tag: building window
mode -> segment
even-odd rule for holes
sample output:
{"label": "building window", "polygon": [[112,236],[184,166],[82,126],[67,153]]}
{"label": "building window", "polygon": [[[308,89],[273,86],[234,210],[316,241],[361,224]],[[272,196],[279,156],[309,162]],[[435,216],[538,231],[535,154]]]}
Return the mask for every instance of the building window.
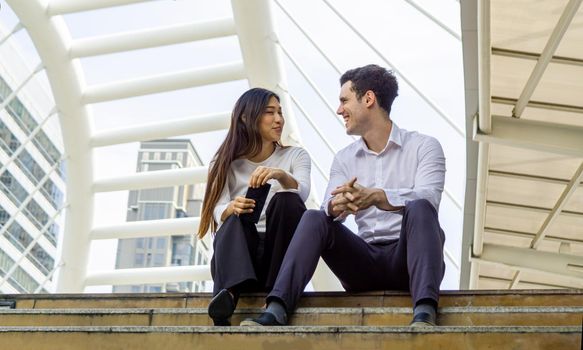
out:
{"label": "building window", "polygon": [[155,254],[154,257],[154,266],[158,267],[163,266],[165,266],[165,259],[164,254]]}
{"label": "building window", "polygon": [[137,267],[142,267],[144,264],[144,254],[139,254],[139,253],[135,255],[134,264]]}
{"label": "building window", "polygon": [[168,218],[166,214],[168,205],[167,204],[155,203],[145,203],[143,207],[144,209],[143,216],[143,220],[152,220]]}

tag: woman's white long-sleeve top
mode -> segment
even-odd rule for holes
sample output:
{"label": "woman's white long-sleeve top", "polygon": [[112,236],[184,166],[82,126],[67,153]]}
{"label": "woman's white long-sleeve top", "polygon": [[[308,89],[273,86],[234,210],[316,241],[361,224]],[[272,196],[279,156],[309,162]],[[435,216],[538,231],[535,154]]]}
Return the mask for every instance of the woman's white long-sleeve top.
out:
{"label": "woman's white long-sleeve top", "polygon": [[265,212],[271,199],[275,193],[285,191],[298,193],[301,199],[305,202],[309,195],[311,183],[310,177],[311,165],[311,160],[308,154],[303,148],[297,147],[279,147],[278,145],[272,155],[262,162],[255,163],[247,159],[238,159],[232,162],[229,172],[227,176],[227,181],[222,191],[221,196],[213,212],[215,221],[220,225],[222,225],[221,216],[231,200],[238,196],[245,196],[247,190],[249,185],[249,180],[252,173],[257,167],[262,166],[282,169],[295,179],[298,184],[298,189],[283,189],[280,183],[276,180],[272,179],[267,182],[271,184],[270,191],[267,198],[257,226],[257,231],[265,231],[266,221]]}

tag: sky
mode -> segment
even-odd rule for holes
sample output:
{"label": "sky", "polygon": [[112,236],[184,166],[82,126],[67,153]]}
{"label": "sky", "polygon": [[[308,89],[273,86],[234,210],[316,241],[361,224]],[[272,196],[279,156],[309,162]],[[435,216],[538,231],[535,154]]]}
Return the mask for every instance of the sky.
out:
{"label": "sky", "polygon": [[[400,85],[399,96],[395,102],[391,117],[400,127],[435,136],[443,146],[447,161],[446,189],[451,196],[444,194],[440,210],[440,220],[446,234],[446,248],[456,263],[446,260],[448,267],[442,288],[456,290],[459,278],[459,265],[463,214],[458,206],[463,205],[465,177],[465,139],[443,120],[415,90],[422,92],[461,129],[465,131],[462,51],[460,42],[411,5],[410,0],[364,0],[359,2],[339,0],[330,3],[362,36],[355,33],[323,0],[281,0],[271,2],[273,21],[280,43],[315,84],[325,99],[324,103],[287,56],[282,55],[288,90],[297,102],[292,105],[293,115],[299,127],[304,145],[326,174],[334,156],[308,121],[304,110],[336,152],[352,141],[327,104],[335,111],[337,107],[340,74],[314,47],[293,21],[302,28],[329,58],[340,72],[359,66],[374,63],[396,70]],[[94,131],[211,113],[230,111],[238,96],[249,87],[246,80],[95,104],[91,106],[91,120]],[[86,84],[90,85],[241,60],[237,37],[224,38],[80,59]],[[162,0],[67,15],[64,18],[73,39],[116,33],[124,31],[232,16],[230,1]],[[112,177],[134,173],[139,142],[95,149],[94,173],[96,179]],[[128,191],[96,195],[94,222],[100,226],[125,222]],[[454,0],[415,0],[418,5],[460,34],[459,2]],[[115,241],[93,242],[89,271],[113,269],[115,262]],[[204,162],[208,163],[225,135],[225,130],[208,133],[180,136],[190,138]],[[20,31],[14,38],[22,48],[30,67],[34,67],[40,60],[25,31]],[[321,199],[327,180],[313,167],[312,175],[316,196]],[[4,6],[0,13],[0,23],[6,28],[12,28],[16,20]],[[100,286],[86,291],[104,291]],[[363,37],[373,45],[374,50],[365,43]]]}

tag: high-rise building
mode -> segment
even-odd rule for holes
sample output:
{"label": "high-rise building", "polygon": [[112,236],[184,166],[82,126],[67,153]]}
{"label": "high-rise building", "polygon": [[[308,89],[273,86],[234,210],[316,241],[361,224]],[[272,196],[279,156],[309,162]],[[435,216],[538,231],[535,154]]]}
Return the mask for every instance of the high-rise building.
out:
{"label": "high-rise building", "polygon": [[[206,241],[198,240],[191,236],[174,235],[176,236],[153,237],[130,239],[119,239],[115,269],[173,266],[200,265],[208,264],[209,247]],[[198,184],[129,191],[127,221],[137,221],[192,217],[199,217],[204,193],[204,184]],[[137,165],[137,172],[167,170],[203,165],[200,158],[189,140],[179,139],[168,139],[142,142],[139,151]],[[209,289],[204,282],[182,282],[176,283],[114,286],[113,292],[135,292],[200,291]]]}
{"label": "high-rise building", "polygon": [[54,126],[56,119],[50,120],[54,104],[47,93],[47,88],[42,86],[36,78],[35,72],[26,66],[17,48],[5,41],[0,50],[0,293],[20,293],[53,292],[52,277],[56,268],[57,244],[62,225],[62,213],[65,191],[65,177],[62,147],[62,143],[58,137],[52,136],[60,134],[49,128]]}

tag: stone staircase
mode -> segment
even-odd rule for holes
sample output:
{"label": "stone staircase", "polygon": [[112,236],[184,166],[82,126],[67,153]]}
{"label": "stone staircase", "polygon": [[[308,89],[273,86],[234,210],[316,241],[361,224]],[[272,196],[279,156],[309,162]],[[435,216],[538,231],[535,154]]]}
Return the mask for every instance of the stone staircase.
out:
{"label": "stone staircase", "polygon": [[[407,326],[411,318],[411,300],[407,294],[391,292],[377,292],[354,294],[335,292],[306,293],[287,327],[214,327],[205,312],[211,295],[205,293],[127,294],[5,295],[1,297],[0,304],[8,308],[13,300],[15,308],[0,309],[0,349],[237,349],[268,348],[279,349],[552,349],[580,349],[583,308],[583,291],[554,290],[550,291],[465,291],[443,292],[440,303],[439,327],[416,330]],[[235,325],[242,319],[260,313],[264,295],[252,294],[242,297],[232,321]]]}

